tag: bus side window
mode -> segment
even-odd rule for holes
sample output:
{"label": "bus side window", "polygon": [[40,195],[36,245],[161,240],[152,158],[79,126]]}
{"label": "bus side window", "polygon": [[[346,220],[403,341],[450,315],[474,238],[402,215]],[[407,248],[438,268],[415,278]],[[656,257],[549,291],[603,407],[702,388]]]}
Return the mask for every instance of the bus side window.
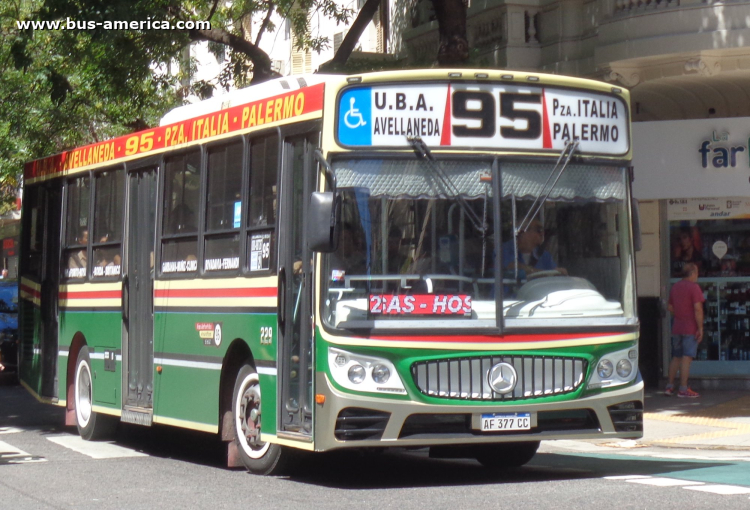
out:
{"label": "bus side window", "polygon": [[94,184],[95,192],[94,217],[94,235],[92,239],[92,253],[93,257],[92,274],[93,278],[112,277],[118,277],[121,273],[121,266],[122,256],[121,251],[123,220],[124,188],[124,176],[121,170],[101,172],[95,176]]}
{"label": "bus side window", "polygon": [[206,215],[204,268],[205,272],[226,271],[237,271],[239,267],[239,231],[241,226],[242,208],[241,196],[242,186],[242,173],[243,143],[239,141],[223,146],[213,147],[208,150]]}
{"label": "bus side window", "polygon": [[88,175],[69,180],[67,186],[66,226],[64,243],[65,249],[63,259],[63,277],[71,279],[85,279],[87,275],[89,230],[90,180]]}
{"label": "bus side window", "polygon": [[279,145],[278,136],[267,136],[250,140],[250,182],[248,230],[247,234],[248,252],[248,268],[250,272],[270,270],[276,237],[275,230],[278,201],[277,196],[277,179],[279,163],[278,153]]}
{"label": "bus side window", "polygon": [[165,274],[193,274],[197,272],[198,234],[197,213],[199,204],[200,184],[200,166],[201,156],[199,151],[193,151],[186,154],[167,159],[165,166],[165,184],[163,205],[164,209],[163,216],[161,272]]}
{"label": "bus side window", "polygon": [[44,191],[41,185],[27,186],[24,192],[24,205],[23,226],[22,231],[28,233],[21,238],[23,249],[25,256],[19,259],[22,273],[37,278],[41,278],[43,254],[44,212]]}

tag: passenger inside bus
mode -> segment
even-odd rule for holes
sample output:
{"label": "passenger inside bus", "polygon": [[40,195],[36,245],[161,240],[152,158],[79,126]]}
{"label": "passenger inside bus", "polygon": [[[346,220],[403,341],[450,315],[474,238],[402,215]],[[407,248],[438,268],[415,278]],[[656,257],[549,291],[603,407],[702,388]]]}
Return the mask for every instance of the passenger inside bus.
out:
{"label": "passenger inside bus", "polygon": [[365,274],[367,271],[365,249],[366,251],[362,230],[350,222],[344,222],[341,228],[338,247],[331,260],[331,270],[345,271],[345,274]]}
{"label": "passenger inside bus", "polygon": [[502,250],[503,261],[506,270],[518,270],[519,279],[525,279],[536,273],[553,270],[563,275],[567,275],[567,270],[558,266],[549,252],[542,247],[545,239],[544,227],[540,221],[534,219],[525,231],[520,232],[517,236],[517,247],[518,255],[516,260],[514,256],[514,245],[512,239],[503,243]]}
{"label": "passenger inside bus", "polygon": [[171,211],[169,216],[170,220],[169,228],[169,232],[173,234],[190,233],[197,231],[197,224],[195,221],[195,214],[186,204],[182,203],[176,205]]}
{"label": "passenger inside bus", "polygon": [[69,257],[68,264],[68,269],[84,269],[87,265],[87,254],[85,245],[87,245],[88,241],[88,229],[82,229],[76,239],[76,243],[80,245],[84,245],[82,249],[74,253]]}
{"label": "passenger inside bus", "polygon": [[411,259],[405,249],[405,244],[402,231],[398,226],[394,225],[389,229],[387,243],[387,260],[388,274],[402,274],[406,273],[411,263]]}

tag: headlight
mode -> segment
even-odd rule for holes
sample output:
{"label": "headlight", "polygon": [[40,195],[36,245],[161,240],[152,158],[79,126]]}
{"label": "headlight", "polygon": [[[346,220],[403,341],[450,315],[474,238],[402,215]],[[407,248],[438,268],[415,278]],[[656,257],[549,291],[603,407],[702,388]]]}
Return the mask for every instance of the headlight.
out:
{"label": "headlight", "polygon": [[329,346],[328,357],[330,374],[335,382],[343,388],[364,392],[399,394],[404,395],[406,391],[402,381],[397,372],[394,365],[387,359],[356,354]]}
{"label": "headlight", "polygon": [[597,372],[600,378],[605,379],[609,378],[613,372],[613,363],[606,359],[600,361],[597,367]]}
{"label": "headlight", "polygon": [[373,365],[372,373],[372,377],[375,382],[379,384],[385,384],[389,380],[390,376],[390,370],[385,365],[379,364]]}
{"label": "headlight", "polygon": [[351,366],[348,371],[348,377],[351,382],[355,384],[360,384],[364,381],[366,374],[366,369],[361,365],[357,364]]}
{"label": "headlight", "polygon": [[626,359],[622,359],[617,363],[616,370],[618,375],[622,378],[626,378],[630,376],[632,369],[632,363]]}
{"label": "headlight", "polygon": [[596,370],[594,370],[587,385],[589,389],[610,387],[627,384],[633,381],[638,373],[637,364],[638,352],[637,347],[629,347],[629,348],[605,354],[599,361],[596,366]]}

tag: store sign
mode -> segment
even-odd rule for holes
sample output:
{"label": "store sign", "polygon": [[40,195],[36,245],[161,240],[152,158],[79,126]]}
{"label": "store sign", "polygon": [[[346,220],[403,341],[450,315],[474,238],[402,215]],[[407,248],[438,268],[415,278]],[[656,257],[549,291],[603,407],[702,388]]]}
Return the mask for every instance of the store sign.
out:
{"label": "store sign", "polygon": [[727,198],[669,199],[667,202],[667,209],[668,217],[669,221],[688,220],[729,219],[750,218],[750,198],[734,197]]}
{"label": "store sign", "polygon": [[580,140],[579,151],[583,153],[609,155],[626,155],[630,148],[627,105],[619,95],[545,87],[524,86],[505,84],[421,83],[393,85],[350,87],[339,95],[336,132],[339,143],[349,147],[408,147],[410,138],[419,137],[430,147],[447,147],[465,149],[497,149],[561,151],[569,140]]}
{"label": "store sign", "polygon": [[14,238],[6,238],[2,240],[2,251],[4,257],[11,257],[16,255],[16,244]]}
{"label": "store sign", "polygon": [[735,144],[729,143],[729,133],[725,132],[718,134],[714,131],[709,139],[703,140],[698,151],[700,153],[702,169],[710,167],[717,168],[737,167],[739,162],[743,167],[748,167],[747,149],[747,145]]}
{"label": "store sign", "polygon": [[750,196],[750,159],[748,118],[724,118],[720,119],[699,119],[675,121],[637,122],[633,124],[633,162],[634,170],[633,193],[638,200],[666,199],[680,199],[706,197],[733,197],[745,195]]}

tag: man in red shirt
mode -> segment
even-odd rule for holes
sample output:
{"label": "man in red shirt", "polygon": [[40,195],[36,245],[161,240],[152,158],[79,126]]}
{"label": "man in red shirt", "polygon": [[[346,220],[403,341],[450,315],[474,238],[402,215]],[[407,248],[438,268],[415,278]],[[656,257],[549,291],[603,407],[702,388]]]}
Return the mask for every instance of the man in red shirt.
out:
{"label": "man in red shirt", "polygon": [[676,396],[683,398],[696,398],[700,395],[688,387],[688,382],[690,365],[697,352],[697,348],[703,337],[703,322],[704,318],[703,305],[705,298],[701,289],[697,283],[698,275],[698,267],[693,263],[686,263],[683,268],[683,279],[673,285],[670,292],[668,309],[674,316],[672,327],[672,357],[669,368],[668,383],[664,393],[669,396],[674,394],[674,381],[678,371],[680,372],[680,386]]}

